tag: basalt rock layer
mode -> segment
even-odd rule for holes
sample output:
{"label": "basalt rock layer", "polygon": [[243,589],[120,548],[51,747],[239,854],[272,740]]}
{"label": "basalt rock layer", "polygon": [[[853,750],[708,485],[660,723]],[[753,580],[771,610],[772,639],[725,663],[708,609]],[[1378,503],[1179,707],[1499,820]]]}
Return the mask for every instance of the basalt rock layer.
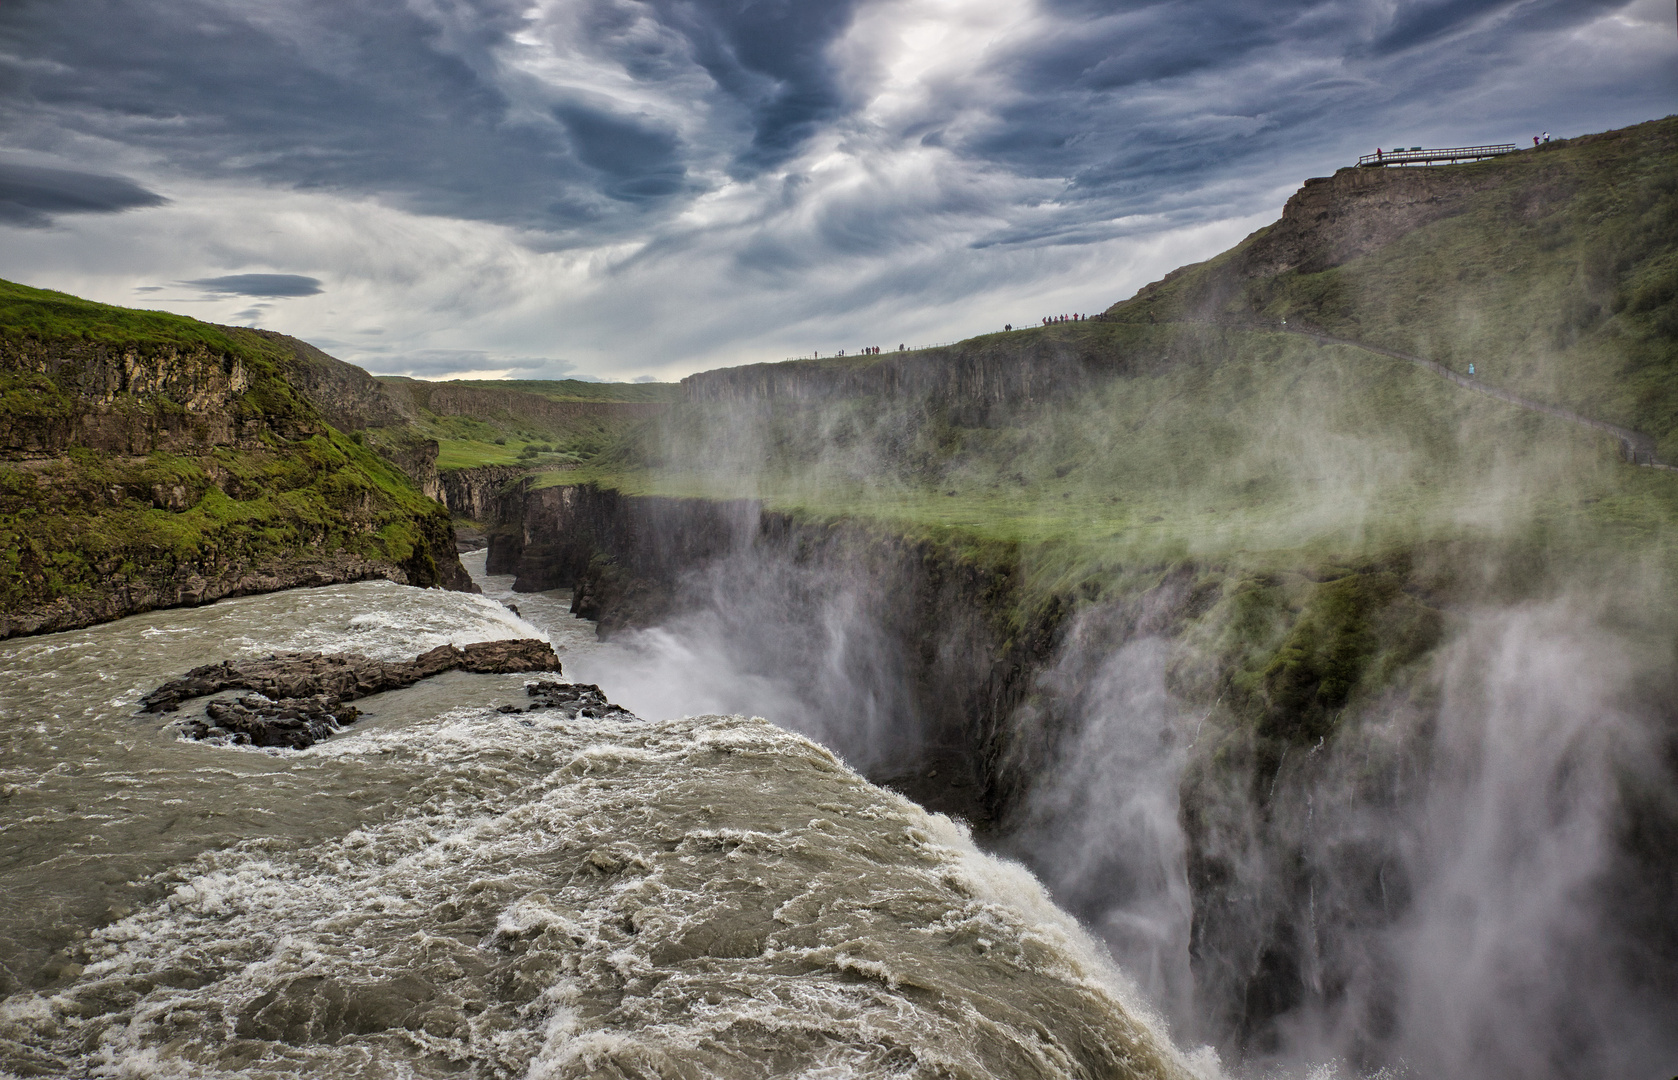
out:
{"label": "basalt rock layer", "polygon": [[396,438],[388,448],[399,469],[360,434],[346,435],[329,417],[353,428],[401,416],[372,377],[292,339],[154,312],[139,312],[0,282],[0,637],[73,628],[156,608],[291,587],[378,578],[414,585],[474,589],[454,552],[448,516],[403,470],[435,483],[435,445]]}
{"label": "basalt rock layer", "polygon": [[500,516],[503,501],[516,482],[530,473],[530,469],[517,465],[490,465],[449,470],[440,477],[441,499],[455,516],[475,522],[490,522]]}

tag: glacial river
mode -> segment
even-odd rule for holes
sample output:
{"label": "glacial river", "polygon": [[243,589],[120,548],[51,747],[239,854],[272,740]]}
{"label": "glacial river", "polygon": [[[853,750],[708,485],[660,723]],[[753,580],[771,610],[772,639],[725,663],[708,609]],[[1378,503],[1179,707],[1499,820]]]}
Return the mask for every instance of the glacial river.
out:
{"label": "glacial river", "polygon": [[1202,1070],[1179,1057],[1123,978],[1025,870],[978,852],[962,828],[862,779],[819,745],[759,718],[599,719],[557,710],[527,711],[526,676],[454,672],[356,703],[364,715],[353,727],[305,751],[221,747],[179,739],[174,715],[136,716],[136,701],[161,682],[199,664],[284,650],[350,651],[396,661],[442,644],[542,635],[583,671],[597,645],[591,624],[568,615],[563,595],[518,595],[521,618],[500,604],[509,582],[482,576],[482,556],[465,560],[487,590],[484,597],[371,582],[243,598],[0,645],[0,1070],[16,1076],[647,1077],[1178,1077]]}

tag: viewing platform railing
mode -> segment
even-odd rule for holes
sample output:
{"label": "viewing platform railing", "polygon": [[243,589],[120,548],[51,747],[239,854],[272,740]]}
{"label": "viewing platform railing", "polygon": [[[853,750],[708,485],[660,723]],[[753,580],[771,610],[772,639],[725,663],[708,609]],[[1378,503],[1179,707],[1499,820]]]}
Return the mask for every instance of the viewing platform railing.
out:
{"label": "viewing platform railing", "polygon": [[1358,167],[1380,167],[1406,165],[1420,165],[1480,160],[1514,152],[1521,148],[1516,143],[1484,146],[1424,149],[1420,148],[1391,150],[1362,156],[1357,161]]}

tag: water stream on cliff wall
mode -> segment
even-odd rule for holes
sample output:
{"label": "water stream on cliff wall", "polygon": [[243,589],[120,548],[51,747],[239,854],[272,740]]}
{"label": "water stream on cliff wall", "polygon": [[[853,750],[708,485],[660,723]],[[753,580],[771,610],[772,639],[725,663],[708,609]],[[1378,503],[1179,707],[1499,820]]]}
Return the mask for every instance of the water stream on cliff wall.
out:
{"label": "water stream on cliff wall", "polygon": [[742,716],[636,718],[528,708],[527,676],[453,672],[357,702],[365,717],[309,750],[262,750],[183,741],[172,715],[135,715],[141,695],[197,664],[298,648],[404,659],[439,644],[546,634],[577,669],[596,655],[590,625],[566,614],[562,595],[517,596],[523,619],[495,600],[505,583],[486,579],[487,597],[370,582],[249,597],[0,645],[0,965],[0,1069],[11,1075],[188,1076],[729,1076],[1186,1077],[1189,1071],[1129,983],[1024,869],[980,853],[960,826],[866,782],[811,740]]}
{"label": "water stream on cliff wall", "polygon": [[[1671,728],[1671,655],[1660,642],[1624,628],[1608,595],[1582,594],[1467,612],[1408,692],[1368,702],[1342,716],[1338,733],[1268,763],[1252,757],[1230,716],[1172,694],[1173,640],[1099,604],[1075,617],[1020,708],[991,721],[1004,728],[997,770],[1029,757],[1030,776],[1003,820],[989,822],[985,843],[1025,862],[1092,932],[1183,1038],[1216,1044],[1244,1076],[1516,1078],[1667,1077],[1678,1071],[1678,983],[1659,959],[1673,955],[1674,786],[1665,735]],[[936,778],[915,691],[892,656],[891,579],[753,544],[689,571],[675,614],[589,657],[597,672],[646,682],[644,701],[699,686],[807,732],[865,768]],[[932,619],[924,640],[901,643],[940,657],[962,645]]]}

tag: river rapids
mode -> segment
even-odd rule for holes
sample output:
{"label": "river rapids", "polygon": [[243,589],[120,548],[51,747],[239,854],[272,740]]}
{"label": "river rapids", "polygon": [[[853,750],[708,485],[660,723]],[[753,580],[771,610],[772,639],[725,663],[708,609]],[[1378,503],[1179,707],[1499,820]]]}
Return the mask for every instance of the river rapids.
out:
{"label": "river rapids", "polygon": [[0,965],[0,1069],[14,1076],[647,1077],[1188,1077],[1212,1066],[1179,1054],[1106,956],[1019,865],[981,854],[961,825],[867,782],[815,742],[755,718],[711,715],[663,721],[527,709],[526,676],[450,673],[358,702],[362,720],[302,752],[212,745],[179,738],[179,715],[136,716],[140,696],[193,665],[284,650],[345,651],[402,660],[441,644],[543,635],[570,661],[597,648],[590,625],[565,613],[560,596],[519,596],[522,618],[491,598],[369,582],[245,598],[0,645]]}

